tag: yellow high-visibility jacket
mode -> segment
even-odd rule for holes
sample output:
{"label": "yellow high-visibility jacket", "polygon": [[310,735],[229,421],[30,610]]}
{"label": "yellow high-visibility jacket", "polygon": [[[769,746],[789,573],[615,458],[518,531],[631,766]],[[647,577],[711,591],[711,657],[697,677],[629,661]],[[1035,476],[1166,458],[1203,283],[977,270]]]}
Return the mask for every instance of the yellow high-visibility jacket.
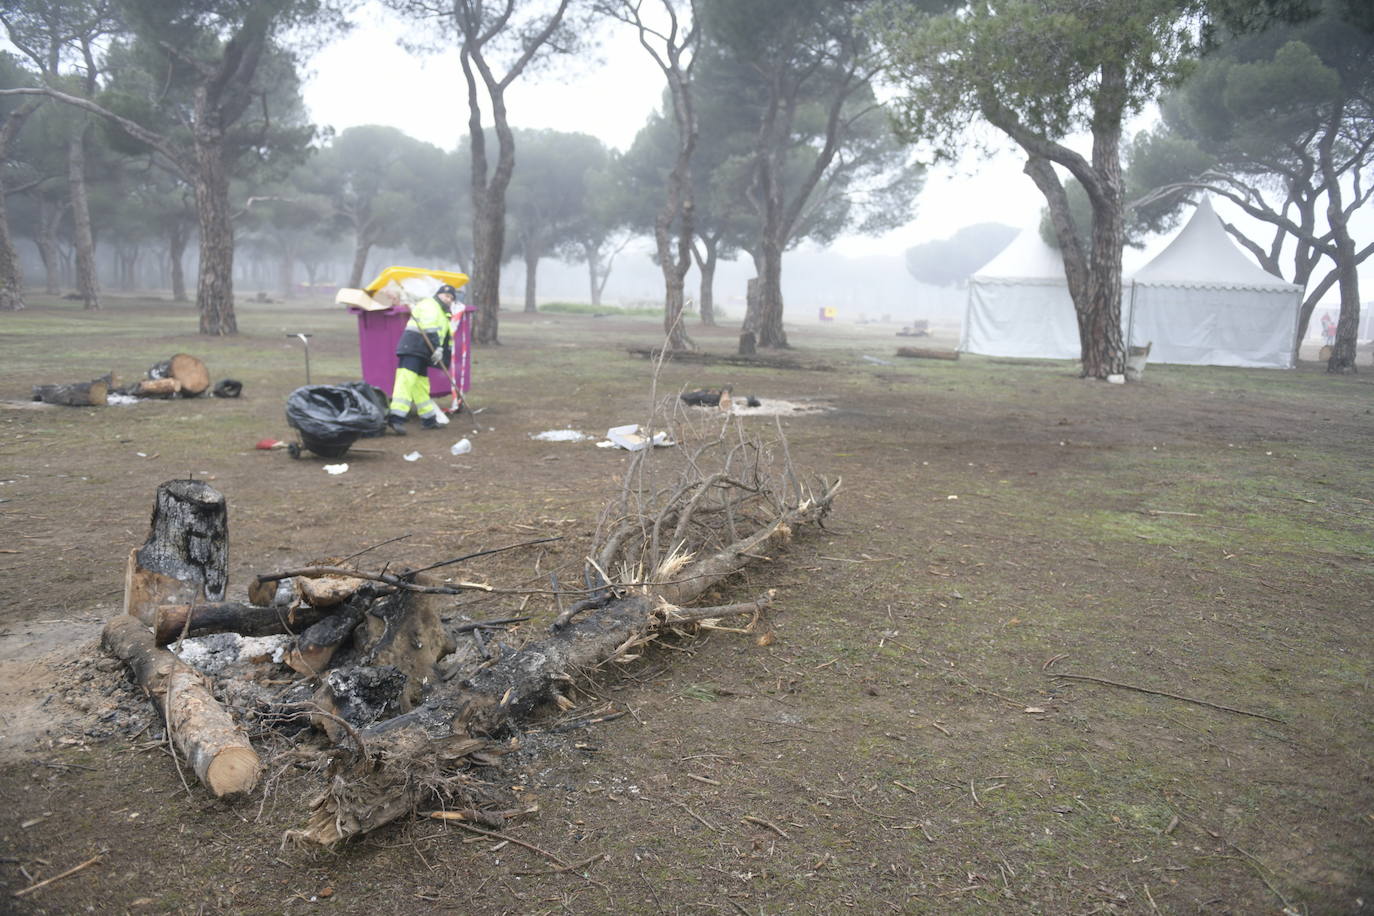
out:
{"label": "yellow high-visibility jacket", "polygon": [[395,351],[397,356],[416,356],[428,359],[431,352],[451,346],[452,334],[449,314],[435,297],[428,297],[415,303],[411,308],[410,315]]}

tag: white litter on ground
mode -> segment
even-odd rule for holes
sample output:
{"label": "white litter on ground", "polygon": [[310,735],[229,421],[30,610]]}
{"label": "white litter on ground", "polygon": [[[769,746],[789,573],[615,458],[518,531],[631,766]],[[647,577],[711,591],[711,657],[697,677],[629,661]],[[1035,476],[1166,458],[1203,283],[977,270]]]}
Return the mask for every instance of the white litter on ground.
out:
{"label": "white litter on ground", "polygon": [[577,430],[569,429],[550,430],[535,434],[530,434],[530,438],[537,441],[560,442],[573,442],[582,441],[591,437]]}
{"label": "white litter on ground", "polygon": [[416,451],[413,451],[403,456],[404,460],[411,462],[419,460],[422,456],[420,452]]}
{"label": "white litter on ground", "polygon": [[326,465],[322,468],[331,475],[339,475],[348,471],[349,467],[348,463],[342,463],[338,464]]}
{"label": "white litter on ground", "polygon": [[138,403],[140,399],[132,396],[117,393],[107,395],[106,402],[107,406],[130,406]]}
{"label": "white litter on ground", "polygon": [[[835,409],[833,404],[806,400],[802,401],[790,401],[778,399],[762,399],[758,407],[749,407],[741,397],[733,401],[731,407],[731,414],[737,416],[786,416],[827,412]],[[715,408],[700,408],[711,411]]]}

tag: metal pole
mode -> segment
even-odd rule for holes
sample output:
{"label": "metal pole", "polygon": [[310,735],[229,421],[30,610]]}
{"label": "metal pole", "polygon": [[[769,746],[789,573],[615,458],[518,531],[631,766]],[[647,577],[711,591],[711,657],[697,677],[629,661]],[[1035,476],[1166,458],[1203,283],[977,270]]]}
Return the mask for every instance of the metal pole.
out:
{"label": "metal pole", "polygon": [[309,340],[314,334],[303,333],[288,333],[284,336],[289,337],[299,338],[304,345],[306,378],[306,385],[311,384],[310,371],[310,363]]}

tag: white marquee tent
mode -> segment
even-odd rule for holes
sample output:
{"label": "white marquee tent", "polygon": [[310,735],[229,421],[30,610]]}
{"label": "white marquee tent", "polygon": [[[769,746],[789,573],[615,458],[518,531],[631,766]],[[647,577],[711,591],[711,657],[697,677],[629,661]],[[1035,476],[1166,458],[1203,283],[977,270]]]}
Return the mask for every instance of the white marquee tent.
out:
{"label": "white marquee tent", "polygon": [[1294,342],[1302,289],[1262,270],[1231,241],[1207,198],[1202,199],[1186,226],[1163,251],[1131,277],[1129,300],[1129,344],[1140,346],[1151,342],[1150,362],[1292,369]]}
{"label": "white marquee tent", "polygon": [[[1131,345],[1152,344],[1149,362],[1290,368],[1301,290],[1261,270],[1232,242],[1205,198],[1182,231],[1155,258],[1123,281],[1123,338]],[[1005,250],[971,277],[960,347],[962,351],[989,356],[1073,359],[1081,357],[1076,318],[1059,253],[1044,243],[1036,229],[1024,229]]]}
{"label": "white marquee tent", "polygon": [[959,350],[988,356],[1078,359],[1081,355],[1076,316],[1067,285],[1061,255],[1044,242],[1035,228],[1024,230],[999,254],[970,278],[967,304]]}

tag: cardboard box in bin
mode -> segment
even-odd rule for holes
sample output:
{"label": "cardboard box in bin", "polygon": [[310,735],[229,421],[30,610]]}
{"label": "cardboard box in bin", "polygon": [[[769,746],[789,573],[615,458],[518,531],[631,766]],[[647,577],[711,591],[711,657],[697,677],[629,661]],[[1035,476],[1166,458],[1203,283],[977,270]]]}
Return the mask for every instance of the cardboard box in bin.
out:
{"label": "cardboard box in bin", "polygon": [[367,311],[378,311],[385,310],[388,306],[373,299],[368,293],[361,289],[341,288],[336,295],[335,304],[351,306]]}

